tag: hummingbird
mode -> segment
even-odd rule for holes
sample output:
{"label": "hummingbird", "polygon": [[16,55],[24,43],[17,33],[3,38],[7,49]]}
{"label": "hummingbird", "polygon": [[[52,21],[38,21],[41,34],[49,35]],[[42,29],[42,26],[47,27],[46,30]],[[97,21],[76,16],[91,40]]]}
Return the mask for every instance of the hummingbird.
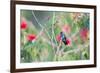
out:
{"label": "hummingbird", "polygon": [[62,32],[60,32],[60,34],[62,42],[66,45],[68,43],[66,41],[67,39],[64,33]]}

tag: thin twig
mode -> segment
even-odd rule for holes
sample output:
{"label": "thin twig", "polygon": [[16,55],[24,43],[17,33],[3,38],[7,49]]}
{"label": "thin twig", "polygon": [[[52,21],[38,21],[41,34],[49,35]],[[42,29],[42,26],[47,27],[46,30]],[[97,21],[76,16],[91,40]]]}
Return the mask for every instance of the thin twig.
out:
{"label": "thin twig", "polygon": [[[55,54],[55,55],[59,56],[60,52],[60,49],[62,41],[60,39],[60,42],[57,48],[57,50]],[[58,60],[58,57],[57,58]]]}
{"label": "thin twig", "polygon": [[32,14],[36,21],[42,29],[43,28],[44,28],[41,23],[40,23],[35,15],[35,14],[32,10]]}
{"label": "thin twig", "polygon": [[[36,38],[37,39],[40,37],[43,32],[43,28],[39,33]],[[35,41],[34,40],[34,42],[35,42]]]}
{"label": "thin twig", "polygon": [[52,33],[55,41],[57,44],[57,41],[55,37],[56,37],[54,30],[54,26],[53,26],[55,23],[55,12],[53,12],[53,16],[52,25]]}
{"label": "thin twig", "polygon": [[40,23],[39,22],[35,15],[33,11],[32,10],[32,15],[33,15],[36,21],[42,29],[44,29],[47,34],[49,38],[50,40],[51,38],[45,27]]}

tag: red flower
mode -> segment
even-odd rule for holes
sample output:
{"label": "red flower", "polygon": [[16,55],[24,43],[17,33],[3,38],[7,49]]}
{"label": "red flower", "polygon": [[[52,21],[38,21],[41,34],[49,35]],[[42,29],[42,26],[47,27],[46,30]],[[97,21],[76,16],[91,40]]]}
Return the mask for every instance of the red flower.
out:
{"label": "red flower", "polygon": [[86,28],[84,28],[80,30],[80,36],[83,41],[85,41],[87,39],[88,35],[88,29]]}
{"label": "red flower", "polygon": [[21,29],[26,29],[27,28],[27,24],[26,21],[22,21],[21,24]]}
{"label": "red flower", "polygon": [[27,40],[30,41],[36,40],[36,35],[32,34],[30,34],[27,36]]}
{"label": "red flower", "polygon": [[71,45],[71,40],[70,39],[66,39],[66,45],[70,45],[69,46]]}
{"label": "red flower", "polygon": [[65,24],[62,28],[62,31],[69,34],[71,31],[71,27],[69,25]]}
{"label": "red flower", "polygon": [[56,39],[59,43],[61,39],[61,38],[60,34],[59,33],[56,37]]}

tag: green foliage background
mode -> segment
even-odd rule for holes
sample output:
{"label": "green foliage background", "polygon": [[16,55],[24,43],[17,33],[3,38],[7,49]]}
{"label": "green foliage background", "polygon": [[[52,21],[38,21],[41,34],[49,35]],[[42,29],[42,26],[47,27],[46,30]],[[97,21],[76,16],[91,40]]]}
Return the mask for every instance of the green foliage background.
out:
{"label": "green foliage background", "polygon": [[[33,10],[35,11],[29,10],[21,10],[21,21],[22,23],[23,19],[27,22],[28,28],[24,30],[21,30],[21,52],[21,62],[27,63],[34,62],[46,62],[51,61],[49,62],[56,61],[66,61],[71,60],[69,61],[78,60],[88,60],[90,58],[89,45],[89,38],[88,36],[88,41],[87,39],[83,41],[80,36],[80,30],[84,28],[88,29],[88,33],[89,31],[89,24],[90,26],[89,19],[89,14],[87,13],[69,12],[63,12],[57,11],[59,12],[51,11],[39,11]],[[56,37],[62,30],[61,26],[62,27],[64,26],[66,25],[70,26],[71,30],[70,28],[71,32],[69,33],[63,33],[67,36],[66,37],[71,39],[71,46],[68,46],[62,43],[57,41]],[[39,36],[34,42],[29,42],[27,39],[27,35],[29,34],[36,34],[34,35]],[[76,38],[76,40],[73,39]],[[44,34],[39,34],[42,33]],[[89,33],[88,34],[89,36]]]}

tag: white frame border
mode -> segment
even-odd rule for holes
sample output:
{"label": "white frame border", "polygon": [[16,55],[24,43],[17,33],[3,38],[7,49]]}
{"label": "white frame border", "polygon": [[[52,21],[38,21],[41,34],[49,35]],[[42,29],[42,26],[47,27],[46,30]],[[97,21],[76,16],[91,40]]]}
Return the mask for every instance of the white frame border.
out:
{"label": "white frame border", "polygon": [[[16,51],[15,49],[16,53],[16,68],[18,69],[29,68],[33,68],[48,67],[54,67],[57,66],[55,67],[60,66],[70,66],[79,65],[83,65],[94,64],[94,35],[93,37],[94,33],[94,10],[92,9],[81,8],[77,8],[65,7],[67,8],[63,7],[57,7],[43,6],[29,5],[22,5],[18,4],[20,5],[16,5],[16,14],[15,12],[16,18],[15,17],[16,21],[15,19],[16,27],[16,45],[15,43],[16,47]],[[32,10],[39,10],[54,11],[61,11],[76,12],[85,12],[90,13],[90,49],[91,47],[90,52],[90,60],[86,60],[76,61],[68,61],[54,62],[48,62],[42,63],[44,62],[36,63],[20,63],[20,11],[21,9]]]}

